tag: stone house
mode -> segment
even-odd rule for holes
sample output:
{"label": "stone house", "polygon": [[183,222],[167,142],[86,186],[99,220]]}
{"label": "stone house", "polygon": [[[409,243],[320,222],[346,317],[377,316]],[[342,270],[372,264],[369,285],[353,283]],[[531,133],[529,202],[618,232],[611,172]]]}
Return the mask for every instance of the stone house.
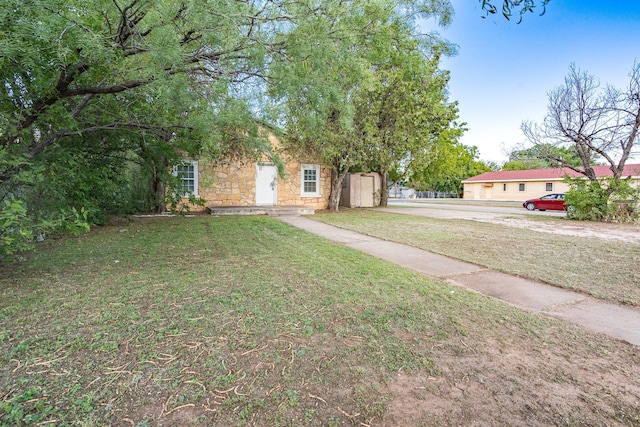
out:
{"label": "stone house", "polygon": [[[568,168],[550,168],[544,169],[486,172],[462,181],[464,187],[463,194],[463,199],[482,200],[520,201],[539,197],[551,193],[563,193],[569,190],[568,184],[564,182],[565,175],[572,177],[582,177],[584,176]],[[626,164],[622,176],[631,178],[635,187],[640,183],[640,164]],[[595,166],[594,171],[598,177],[606,178],[613,175],[608,166]]]}
{"label": "stone house", "polygon": [[279,176],[277,166],[265,156],[259,160],[236,160],[221,164],[213,164],[203,159],[188,159],[176,170],[183,180],[183,188],[190,190],[196,195],[205,200],[205,207],[189,206],[195,212],[214,208],[247,207],[290,207],[307,208],[306,214],[318,209],[327,209],[329,200],[331,170],[313,159],[295,157],[280,148],[279,140],[273,135],[269,135],[269,141],[284,164],[284,174]]}

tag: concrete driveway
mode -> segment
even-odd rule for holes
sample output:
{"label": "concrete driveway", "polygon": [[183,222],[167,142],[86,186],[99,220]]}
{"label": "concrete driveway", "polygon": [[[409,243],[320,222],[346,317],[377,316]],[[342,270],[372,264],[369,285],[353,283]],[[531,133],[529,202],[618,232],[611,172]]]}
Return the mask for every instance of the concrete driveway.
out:
{"label": "concrete driveway", "polygon": [[[374,208],[378,210],[395,213],[446,219],[463,219],[494,223],[511,227],[532,229],[539,232],[589,238],[594,237],[611,240],[619,240],[637,244],[640,244],[640,227],[636,224],[622,224],[600,223],[584,221],[562,221],[558,219],[566,218],[566,211],[529,211],[515,203],[513,207],[503,206],[499,204],[478,202],[472,204],[464,200],[447,202],[441,199],[405,200],[390,200],[388,208]],[[554,221],[544,221],[545,217]]]}
{"label": "concrete driveway", "polygon": [[501,206],[491,203],[486,203],[478,202],[475,205],[463,200],[457,201],[443,202],[442,199],[425,199],[419,200],[391,199],[384,210],[397,213],[409,213],[413,215],[441,218],[482,219],[500,218],[510,216],[517,216],[540,215],[550,217],[566,217],[566,212],[562,211],[529,211],[515,203],[513,207]]}

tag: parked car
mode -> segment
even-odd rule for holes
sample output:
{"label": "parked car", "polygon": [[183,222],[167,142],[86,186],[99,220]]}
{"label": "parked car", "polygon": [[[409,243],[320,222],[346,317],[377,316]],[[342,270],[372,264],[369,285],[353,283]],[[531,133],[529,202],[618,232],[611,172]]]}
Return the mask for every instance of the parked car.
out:
{"label": "parked car", "polygon": [[564,202],[565,194],[563,193],[556,193],[543,196],[539,198],[526,200],[523,205],[526,209],[532,211],[536,209],[541,211],[550,210],[566,210],[565,201]]}

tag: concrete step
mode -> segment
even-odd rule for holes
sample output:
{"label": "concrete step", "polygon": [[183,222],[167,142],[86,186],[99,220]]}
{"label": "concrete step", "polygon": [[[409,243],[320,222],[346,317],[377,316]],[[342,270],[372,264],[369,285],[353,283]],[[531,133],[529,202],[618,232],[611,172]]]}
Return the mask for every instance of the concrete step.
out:
{"label": "concrete step", "polygon": [[283,216],[289,216],[312,215],[315,213],[315,209],[302,206],[208,206],[207,208],[211,215],[215,215],[219,216],[226,215],[267,215],[276,217]]}

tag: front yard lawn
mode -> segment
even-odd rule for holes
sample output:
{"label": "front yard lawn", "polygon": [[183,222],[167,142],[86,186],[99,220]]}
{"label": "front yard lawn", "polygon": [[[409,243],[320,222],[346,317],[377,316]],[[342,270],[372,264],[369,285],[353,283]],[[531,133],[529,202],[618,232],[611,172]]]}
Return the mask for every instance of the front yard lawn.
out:
{"label": "front yard lawn", "polygon": [[[457,219],[440,219],[365,210],[354,209],[344,211],[339,214],[315,215],[314,219],[343,228],[388,240],[402,243],[518,276],[551,284],[561,287],[586,293],[601,299],[636,306],[640,306],[640,244],[617,240],[608,240],[596,237],[579,237],[538,232],[534,230],[511,227],[499,224]],[[557,222],[566,220],[555,219],[550,221]]]}
{"label": "front yard lawn", "polygon": [[555,320],[530,314],[485,297],[453,287],[324,240],[267,217],[201,217],[142,219],[96,229],[80,237],[47,242],[23,259],[0,267],[0,425],[163,426],[304,426],[559,425],[640,425],[640,356],[636,348]]}

